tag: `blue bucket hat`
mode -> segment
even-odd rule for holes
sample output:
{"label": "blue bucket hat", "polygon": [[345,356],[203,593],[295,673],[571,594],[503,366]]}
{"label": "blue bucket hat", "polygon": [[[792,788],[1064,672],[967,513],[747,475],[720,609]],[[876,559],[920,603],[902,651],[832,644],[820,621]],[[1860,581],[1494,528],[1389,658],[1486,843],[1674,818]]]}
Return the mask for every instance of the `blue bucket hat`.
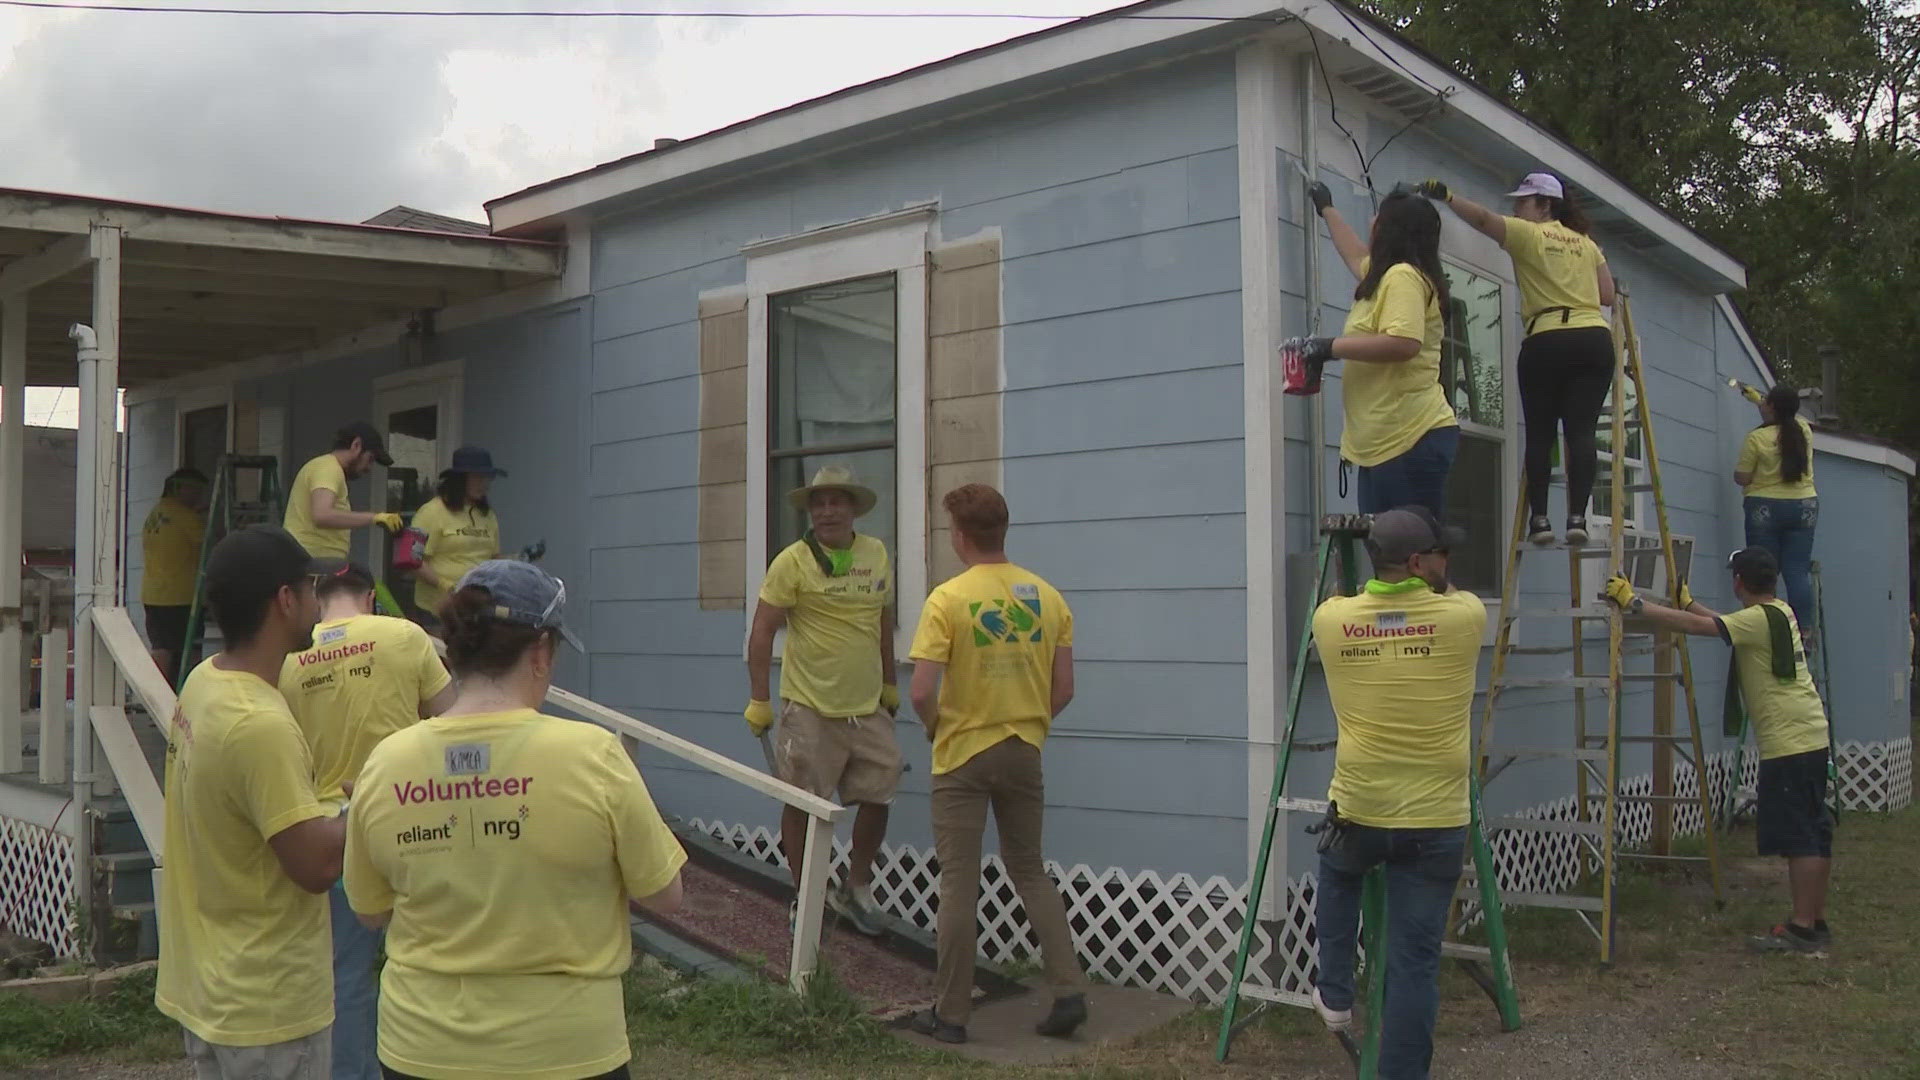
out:
{"label": "blue bucket hat", "polygon": [[456,449],[453,453],[450,465],[442,474],[470,474],[505,478],[508,474],[506,470],[495,467],[489,451],[484,448],[476,446],[464,446]]}
{"label": "blue bucket hat", "polygon": [[493,602],[492,614],[497,618],[537,628],[556,630],[576,651],[587,652],[580,640],[562,621],[567,589],[562,581],[531,563],[514,560],[496,559],[483,562],[469,570],[459,581],[457,588],[477,587],[487,590]]}

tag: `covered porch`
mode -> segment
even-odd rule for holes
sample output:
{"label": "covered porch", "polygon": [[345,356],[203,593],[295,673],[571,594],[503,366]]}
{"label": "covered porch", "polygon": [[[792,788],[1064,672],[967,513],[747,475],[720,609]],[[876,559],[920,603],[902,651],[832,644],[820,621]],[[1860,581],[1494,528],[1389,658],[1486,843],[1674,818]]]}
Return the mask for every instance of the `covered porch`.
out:
{"label": "covered porch", "polygon": [[[13,567],[0,575],[0,930],[46,942],[63,956],[90,952],[123,896],[94,896],[96,884],[112,892],[123,870],[140,879],[161,858],[159,765],[172,697],[125,609],[128,468],[163,463],[134,461],[116,430],[120,392],[246,361],[293,358],[362,331],[431,334],[436,311],[495,295],[540,288],[559,279],[565,254],[559,245],[462,233],[244,216],[0,189],[0,565]],[[30,486],[53,480],[26,476],[24,399],[26,386],[75,387],[79,400],[73,565],[23,568],[22,510]]]}

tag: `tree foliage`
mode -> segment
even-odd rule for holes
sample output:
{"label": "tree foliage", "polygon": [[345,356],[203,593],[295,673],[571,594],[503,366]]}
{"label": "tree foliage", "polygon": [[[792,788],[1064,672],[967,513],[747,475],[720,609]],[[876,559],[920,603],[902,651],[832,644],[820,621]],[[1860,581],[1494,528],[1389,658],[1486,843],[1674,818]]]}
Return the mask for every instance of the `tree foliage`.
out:
{"label": "tree foliage", "polygon": [[1584,152],[1734,254],[1749,268],[1749,286],[1738,299],[1761,343],[1793,382],[1818,381],[1820,347],[1833,345],[1844,359],[1840,413],[1847,426],[1920,447],[1920,173],[1920,7],[1911,0],[1375,0],[1368,6],[1416,41]]}

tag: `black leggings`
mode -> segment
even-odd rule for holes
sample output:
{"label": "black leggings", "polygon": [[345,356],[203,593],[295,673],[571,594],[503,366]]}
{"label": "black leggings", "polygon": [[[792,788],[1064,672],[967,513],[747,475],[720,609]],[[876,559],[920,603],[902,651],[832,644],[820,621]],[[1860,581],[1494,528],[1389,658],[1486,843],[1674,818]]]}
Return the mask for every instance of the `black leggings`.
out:
{"label": "black leggings", "polygon": [[[623,1066],[609,1072],[602,1072],[597,1076],[588,1076],[587,1080],[632,1080],[632,1074]],[[420,1080],[419,1076],[410,1076],[404,1072],[395,1072],[382,1061],[380,1065],[380,1075],[389,1080]]]}
{"label": "black leggings", "polygon": [[1525,338],[1518,357],[1518,381],[1525,425],[1525,466],[1528,501],[1532,516],[1546,516],[1553,446],[1562,428],[1565,435],[1569,517],[1584,517],[1596,477],[1596,425],[1611,388],[1615,358],[1610,330],[1602,326],[1542,331]]}

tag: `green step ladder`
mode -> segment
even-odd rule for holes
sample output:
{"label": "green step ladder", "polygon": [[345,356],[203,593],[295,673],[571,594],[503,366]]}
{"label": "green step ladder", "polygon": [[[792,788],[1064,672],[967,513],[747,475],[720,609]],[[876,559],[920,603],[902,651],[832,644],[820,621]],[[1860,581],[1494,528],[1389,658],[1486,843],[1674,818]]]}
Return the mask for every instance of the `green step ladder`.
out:
{"label": "green step ladder", "polygon": [[[1312,1008],[1310,994],[1250,983],[1246,978],[1274,837],[1283,815],[1289,812],[1326,813],[1327,801],[1289,797],[1286,788],[1313,639],[1312,610],[1308,610],[1292,670],[1285,725],[1254,873],[1250,882],[1244,922],[1216,1044],[1216,1060],[1226,1062],[1234,1037],[1275,1004]],[[1521,1019],[1508,953],[1501,901],[1492,854],[1484,832],[1478,778],[1469,770],[1470,819],[1468,841],[1472,883],[1462,887],[1460,895],[1476,898],[1486,925],[1487,946],[1444,940],[1441,955],[1456,959],[1497,1006],[1503,1031],[1519,1030]],[[1347,1031],[1335,1036],[1355,1064],[1360,1080],[1376,1080],[1385,982],[1386,895],[1384,869],[1376,866],[1364,879],[1362,897],[1362,945],[1365,957],[1366,1006],[1359,1040]],[[1313,595],[1315,607],[1327,593],[1334,557],[1338,555],[1341,593],[1354,596],[1359,586],[1359,545],[1370,527],[1371,516],[1335,514],[1323,517]],[[1260,1002],[1244,1016],[1237,1016],[1242,996]]]}

